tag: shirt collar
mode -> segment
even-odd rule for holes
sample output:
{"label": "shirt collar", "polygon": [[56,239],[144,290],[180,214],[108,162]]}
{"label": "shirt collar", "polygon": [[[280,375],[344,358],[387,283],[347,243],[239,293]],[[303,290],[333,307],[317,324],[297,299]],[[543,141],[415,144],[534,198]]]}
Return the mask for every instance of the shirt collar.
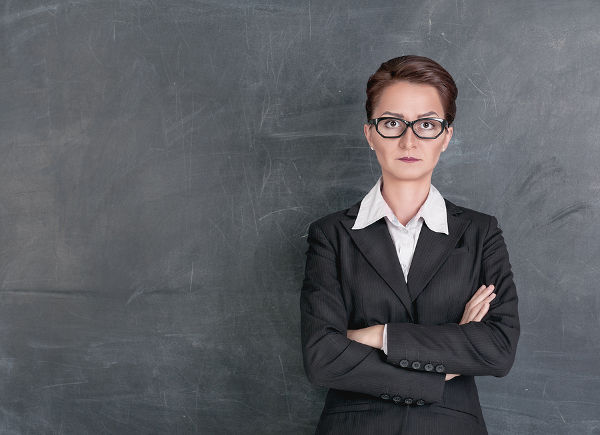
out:
{"label": "shirt collar", "polygon": [[[377,182],[362,200],[360,206],[356,220],[352,229],[356,230],[364,228],[386,216],[390,222],[396,225],[400,225],[396,219],[394,214],[382,196],[381,191],[382,177],[380,176]],[[421,216],[429,227],[432,231],[448,234],[447,214],[445,201],[441,194],[433,184],[430,184],[430,190],[425,201],[417,213],[406,226],[416,223]]]}

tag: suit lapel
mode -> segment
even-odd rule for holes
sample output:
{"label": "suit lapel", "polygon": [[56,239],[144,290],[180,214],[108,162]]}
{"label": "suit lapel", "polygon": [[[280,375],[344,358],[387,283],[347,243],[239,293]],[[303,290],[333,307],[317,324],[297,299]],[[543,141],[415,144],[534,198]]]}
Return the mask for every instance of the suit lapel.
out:
{"label": "suit lapel", "polygon": [[446,204],[448,224],[448,235],[432,231],[424,222],[420,232],[408,275],[408,288],[412,302],[414,301],[424,289],[428,283],[451,253],[462,235],[470,223],[469,219],[464,218],[459,214],[463,211],[451,202],[445,200]]}
{"label": "suit lapel", "polygon": [[362,254],[376,271],[386,282],[398,297],[413,320],[412,303],[408,291],[406,282],[398,258],[393,241],[390,235],[386,224],[383,218],[365,228],[358,230],[352,230],[354,224],[360,203],[352,206],[346,214],[352,219],[345,219],[342,221],[352,239]]}
{"label": "suit lapel", "polygon": [[470,221],[459,216],[462,210],[446,199],[449,235],[432,231],[423,223],[409,272],[407,285],[404,277],[393,242],[383,218],[363,229],[357,230],[352,229],[360,206],[360,202],[352,206],[347,212],[342,222],[348,233],[362,254],[376,271],[384,279],[400,300],[414,322],[413,302],[424,289],[427,284],[452,251],[454,247],[470,223]]}

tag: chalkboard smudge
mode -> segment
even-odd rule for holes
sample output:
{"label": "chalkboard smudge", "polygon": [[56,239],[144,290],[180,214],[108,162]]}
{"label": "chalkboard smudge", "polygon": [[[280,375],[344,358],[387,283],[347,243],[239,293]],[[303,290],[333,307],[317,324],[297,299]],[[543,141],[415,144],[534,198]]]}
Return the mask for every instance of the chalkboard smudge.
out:
{"label": "chalkboard smudge", "polygon": [[58,387],[76,385],[83,384],[87,384],[88,382],[86,379],[85,381],[81,381],[66,383],[54,384],[41,387],[41,389],[57,388]]}
{"label": "chalkboard smudge", "polygon": [[562,220],[568,216],[574,213],[583,212],[583,214],[592,208],[589,203],[575,203],[560,210],[552,216],[550,218],[548,222],[549,225],[555,222]]}
{"label": "chalkboard smudge", "polygon": [[58,5],[56,4],[54,5],[45,6],[41,6],[29,10],[21,11],[8,15],[4,16],[1,21],[1,25],[6,25],[11,24],[19,20],[43,13],[48,12],[52,14],[58,9]]}
{"label": "chalkboard smudge", "polygon": [[278,214],[282,212],[291,210],[295,211],[299,211],[303,209],[305,207],[301,206],[293,206],[295,207],[290,207],[272,211],[257,219],[260,221],[274,214]]}

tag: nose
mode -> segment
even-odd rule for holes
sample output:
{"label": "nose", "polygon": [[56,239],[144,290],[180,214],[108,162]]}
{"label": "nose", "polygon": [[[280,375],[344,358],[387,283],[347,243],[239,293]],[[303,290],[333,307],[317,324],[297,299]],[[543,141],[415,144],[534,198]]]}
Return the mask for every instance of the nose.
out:
{"label": "nose", "polygon": [[415,134],[412,128],[408,127],[403,136],[399,138],[399,146],[402,148],[415,148],[417,143],[419,139]]}

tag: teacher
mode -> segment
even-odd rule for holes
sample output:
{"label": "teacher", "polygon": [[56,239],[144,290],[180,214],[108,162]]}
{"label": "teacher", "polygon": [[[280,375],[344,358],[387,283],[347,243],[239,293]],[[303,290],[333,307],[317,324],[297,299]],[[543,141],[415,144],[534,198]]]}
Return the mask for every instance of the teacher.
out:
{"label": "teacher", "polygon": [[448,152],[456,110],[457,87],[451,75],[435,61],[421,56],[401,56],[383,63],[367,82],[365,137],[381,168],[381,176],[363,199],[349,208],[318,219],[309,226],[305,275],[300,299],[303,363],[309,381],[329,388],[316,430],[316,434],[367,434],[453,435],[487,434],[474,376],[506,376],[513,364],[520,332],[517,293],[502,231],[494,216],[449,202],[430,182],[442,152]]}

